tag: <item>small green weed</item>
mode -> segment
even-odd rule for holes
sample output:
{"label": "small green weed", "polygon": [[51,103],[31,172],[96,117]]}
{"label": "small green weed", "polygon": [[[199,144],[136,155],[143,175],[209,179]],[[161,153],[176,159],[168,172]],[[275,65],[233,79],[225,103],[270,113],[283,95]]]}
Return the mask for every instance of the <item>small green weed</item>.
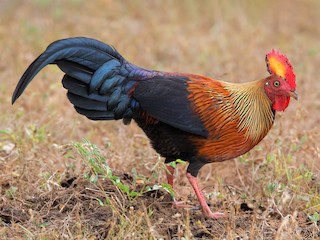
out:
{"label": "small green weed", "polygon": [[186,162],[180,159],[176,159],[176,160],[169,163],[168,165],[174,168],[174,170],[177,166],[177,164],[186,164]]}
{"label": "small green weed", "polygon": [[90,168],[91,172],[86,174],[85,172],[84,177],[93,183],[97,182],[99,178],[106,179],[110,180],[119,190],[125,194],[131,199],[141,195],[141,193],[130,189],[130,186],[122,182],[120,177],[113,174],[113,172],[110,166],[108,166],[106,158],[103,156],[97,146],[91,143],[87,140],[84,140],[83,143],[75,143],[73,144]]}
{"label": "small green weed", "polygon": [[320,219],[320,216],[318,212],[313,213],[315,214],[309,215],[308,216],[308,217],[311,222],[316,224]]}
{"label": "small green weed", "polygon": [[17,187],[11,186],[10,188],[5,191],[5,194],[8,198],[13,199],[15,198],[16,193],[18,189]]}
{"label": "small green weed", "polygon": [[[133,175],[133,180],[131,184],[127,184],[123,182],[119,176],[113,174],[112,168],[107,164],[107,160],[101,153],[98,147],[87,140],[83,140],[83,143],[74,143],[73,145],[77,150],[86,162],[90,169],[90,173],[84,173],[84,178],[88,180],[93,183],[97,183],[99,179],[109,180],[123,193],[131,200],[141,196],[145,193],[150,191],[154,191],[162,189],[174,196],[174,193],[171,185],[167,184],[154,184],[152,187],[148,186],[147,187],[148,179],[140,175],[134,170],[132,171]],[[142,180],[143,184],[144,184],[141,189],[142,190],[136,191],[130,187],[136,185],[137,180]],[[171,163],[175,168],[177,163],[182,163],[183,161],[177,158],[176,162]],[[99,204],[103,204],[102,202],[98,200]]]}

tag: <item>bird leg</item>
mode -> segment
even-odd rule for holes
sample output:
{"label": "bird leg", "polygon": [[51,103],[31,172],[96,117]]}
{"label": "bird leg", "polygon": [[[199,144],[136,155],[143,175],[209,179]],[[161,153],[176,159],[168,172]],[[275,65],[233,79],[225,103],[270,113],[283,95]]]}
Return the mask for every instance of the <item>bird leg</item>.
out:
{"label": "bird leg", "polygon": [[[167,165],[166,168],[167,168],[166,175],[168,184],[170,184],[173,190],[174,173],[175,169],[175,168],[169,165]],[[182,201],[177,201],[174,196],[173,199],[173,208],[191,208],[193,207],[189,205]]]}
{"label": "bird leg", "polygon": [[186,175],[196,194],[199,202],[206,217],[217,219],[223,217],[225,217],[225,214],[218,212],[212,212],[209,207],[201,190],[198,184],[197,178],[193,176],[189,173],[186,174]]}

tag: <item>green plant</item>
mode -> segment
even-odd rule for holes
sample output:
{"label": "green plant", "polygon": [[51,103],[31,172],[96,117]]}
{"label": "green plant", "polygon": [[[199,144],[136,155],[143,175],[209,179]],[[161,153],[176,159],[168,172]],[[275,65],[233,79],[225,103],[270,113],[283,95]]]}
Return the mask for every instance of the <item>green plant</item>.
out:
{"label": "green plant", "polygon": [[320,216],[318,212],[313,213],[315,214],[309,215],[308,216],[308,217],[311,222],[316,224],[320,219]]}
{"label": "green plant", "polygon": [[141,195],[140,193],[130,189],[130,186],[122,182],[120,177],[113,174],[111,167],[107,165],[107,161],[100,151],[97,146],[91,143],[87,140],[83,140],[83,143],[75,143],[73,144],[90,168],[90,173],[84,173],[84,177],[93,183],[97,182],[99,178],[110,180],[119,190],[125,194],[131,199]]}
{"label": "green plant", "polygon": [[[74,143],[73,145],[77,150],[86,162],[90,168],[90,172],[84,173],[84,177],[93,183],[97,183],[99,179],[109,180],[123,193],[131,200],[143,195],[144,193],[161,189],[167,191],[170,195],[174,197],[174,193],[171,185],[163,183],[161,184],[155,184],[151,187],[147,185],[148,180],[144,177],[137,174],[135,170],[132,171],[134,176],[133,181],[130,185],[123,182],[119,176],[113,174],[113,171],[110,166],[107,165],[107,160],[101,153],[101,152],[97,146],[84,139],[82,143]],[[137,179],[143,179],[143,187],[138,191],[132,189],[131,185],[135,185]],[[183,163],[185,162],[178,159],[170,164],[175,167],[177,163]],[[101,200],[98,200],[100,205],[102,204]]]}

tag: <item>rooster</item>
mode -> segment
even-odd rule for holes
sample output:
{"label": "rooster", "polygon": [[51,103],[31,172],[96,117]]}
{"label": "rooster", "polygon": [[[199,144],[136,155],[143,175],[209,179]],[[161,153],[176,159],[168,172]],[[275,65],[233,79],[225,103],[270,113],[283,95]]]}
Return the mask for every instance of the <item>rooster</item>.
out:
{"label": "rooster", "polygon": [[[193,74],[163,72],[145,69],[132,64],[127,61],[112,47],[99,41],[89,38],[80,37],[59,40],[52,43],[47,48],[26,70],[17,85],[12,97],[12,104],[21,95],[30,82],[42,68],[49,64],[56,64],[65,74],[62,80],[63,87],[68,91],[67,96],[77,112],[93,120],[113,120],[122,119],[125,124],[129,124],[131,120],[135,121],[148,137],[154,149],[164,158],[167,165],[167,181],[172,187],[174,179],[174,169],[169,163],[177,159],[181,159],[189,162],[186,175],[195,192],[205,216],[216,219],[224,216],[223,213],[211,211],[197,182],[197,175],[201,167],[208,163],[224,161],[237,157],[249,151],[263,139],[271,128],[274,122],[276,111],[283,111],[288,107],[291,97],[297,100],[295,76],[292,66],[287,58],[278,51],[273,50],[266,55],[267,70],[271,74],[263,79],[245,83],[231,83]],[[184,205],[173,199],[174,205],[178,207]]]}

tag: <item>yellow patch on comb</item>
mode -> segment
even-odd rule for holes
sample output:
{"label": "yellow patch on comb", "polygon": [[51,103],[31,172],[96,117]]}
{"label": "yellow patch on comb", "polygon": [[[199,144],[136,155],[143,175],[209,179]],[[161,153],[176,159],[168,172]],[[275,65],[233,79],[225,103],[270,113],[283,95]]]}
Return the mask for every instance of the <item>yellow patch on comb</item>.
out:
{"label": "yellow patch on comb", "polygon": [[270,56],[268,59],[268,63],[269,71],[270,73],[270,71],[279,76],[283,78],[285,78],[285,75],[287,66],[285,65],[284,65],[283,61],[279,60],[280,59],[274,56]]}

